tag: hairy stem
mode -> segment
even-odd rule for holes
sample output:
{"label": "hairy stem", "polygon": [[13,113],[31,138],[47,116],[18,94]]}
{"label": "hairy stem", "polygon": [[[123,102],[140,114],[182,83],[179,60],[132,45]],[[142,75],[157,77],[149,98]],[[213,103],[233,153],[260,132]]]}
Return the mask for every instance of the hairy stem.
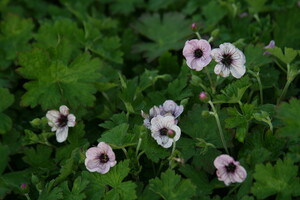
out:
{"label": "hairy stem", "polygon": [[214,106],[214,105],[210,99],[208,102],[210,105],[213,111],[213,114],[216,120],[217,125],[219,130],[220,137],[225,150],[228,155],[229,153],[225,140],[223,132],[219,118],[218,114]]}

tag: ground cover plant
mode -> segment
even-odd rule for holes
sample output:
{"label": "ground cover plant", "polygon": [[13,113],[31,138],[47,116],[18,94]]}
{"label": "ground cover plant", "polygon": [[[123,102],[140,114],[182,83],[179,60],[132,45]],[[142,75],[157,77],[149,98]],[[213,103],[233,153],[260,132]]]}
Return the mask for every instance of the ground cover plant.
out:
{"label": "ground cover plant", "polygon": [[300,161],[300,102],[299,98],[300,50],[300,2],[295,0],[247,0],[243,1],[225,0],[85,0],[34,1],[30,0],[0,0],[0,23],[0,199],[77,200],[94,200],[98,199],[117,200],[174,200],[195,199],[232,200],[276,199],[281,200],[300,199],[299,165]]}

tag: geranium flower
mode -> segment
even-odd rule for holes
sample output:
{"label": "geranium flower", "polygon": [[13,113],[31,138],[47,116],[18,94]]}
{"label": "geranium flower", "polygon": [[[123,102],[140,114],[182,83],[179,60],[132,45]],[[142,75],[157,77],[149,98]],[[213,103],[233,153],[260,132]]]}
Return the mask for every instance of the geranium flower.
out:
{"label": "geranium flower", "polygon": [[144,124],[149,130],[151,127],[151,119],[159,115],[161,115],[162,111],[162,107],[159,107],[155,106],[151,108],[149,112],[149,115],[147,114],[143,111],[141,111],[141,114],[144,119]]}
{"label": "geranium flower", "polygon": [[98,147],[92,147],[87,150],[86,155],[85,164],[87,169],[91,172],[97,172],[103,174],[107,173],[110,169],[112,167],[116,165],[115,155],[112,149],[109,145],[104,142],[100,142],[97,146]]}
{"label": "geranium flower", "polygon": [[[271,40],[268,45],[263,48],[266,49],[271,49],[275,48],[275,41],[273,40]],[[262,54],[265,55],[270,55],[272,54],[268,51],[266,51]]]}
{"label": "geranium flower", "polygon": [[219,75],[223,77],[227,77],[230,73],[236,78],[240,78],[245,74],[246,70],[245,65],[244,65],[246,61],[245,57],[242,51],[241,51],[232,44],[230,43],[224,43],[219,46],[219,48],[213,49],[211,53],[212,57],[218,64],[215,66],[214,71],[217,75]]}
{"label": "geranium flower", "polygon": [[[169,115],[174,117],[175,119],[180,116],[184,109],[184,108],[182,105],[178,106],[174,101],[170,100],[166,100],[163,104],[164,105],[156,106],[152,107],[149,112],[149,115],[147,114],[143,111],[141,111],[141,114],[144,119],[144,125],[149,129],[151,129],[151,119],[159,115],[165,116]],[[175,120],[176,125],[177,124],[177,120]]]}
{"label": "geranium flower", "polygon": [[162,106],[162,110],[165,114],[169,113],[170,114],[175,118],[176,118],[181,115],[182,111],[183,113],[184,107],[182,105],[178,106],[174,101],[170,100],[166,100],[163,104]]}
{"label": "geranium flower", "polygon": [[165,148],[167,148],[171,147],[173,142],[178,140],[179,139],[181,134],[181,130],[175,123],[175,118],[172,116],[165,116],[157,115],[159,116],[153,118],[151,121],[151,133],[152,137],[156,140],[158,144]]}
{"label": "geranium flower", "polygon": [[63,142],[67,139],[68,133],[68,127],[74,127],[76,123],[76,121],[75,123],[76,118],[73,114],[69,114],[69,109],[67,106],[63,105],[61,107],[60,105],[59,111],[55,110],[51,110],[47,112],[46,116],[48,120],[48,124],[51,128],[52,127],[51,131],[56,131],[56,139],[59,143]]}
{"label": "geranium flower", "polygon": [[239,162],[234,160],[233,158],[228,155],[223,154],[219,156],[214,160],[214,165],[217,169],[216,173],[219,181],[224,181],[225,185],[230,185],[231,183],[238,182],[242,182],[246,179],[247,175],[247,173],[245,169],[241,166]]}
{"label": "geranium flower", "polygon": [[199,39],[195,39],[187,41],[186,41],[185,45],[183,49],[183,54],[186,59],[186,62],[189,68],[199,71],[203,69],[203,67],[207,66],[211,61],[212,60],[211,55],[211,47],[208,41],[202,39],[198,40]]}

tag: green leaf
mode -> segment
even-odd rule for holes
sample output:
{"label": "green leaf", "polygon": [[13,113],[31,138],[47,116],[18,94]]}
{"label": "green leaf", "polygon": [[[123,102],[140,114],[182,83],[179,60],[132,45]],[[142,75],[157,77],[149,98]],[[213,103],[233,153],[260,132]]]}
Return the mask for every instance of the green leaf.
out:
{"label": "green leaf", "polygon": [[77,148],[73,150],[70,158],[65,161],[64,166],[63,164],[60,170],[60,175],[54,180],[53,185],[57,185],[61,182],[65,180],[69,175],[73,173],[73,171],[76,171],[81,158],[81,153],[79,148]]}
{"label": "green leaf", "polygon": [[56,133],[50,132],[44,132],[40,134],[36,134],[30,130],[26,129],[27,130],[24,130],[25,135],[23,139],[23,145],[28,145],[41,143],[39,144],[49,144],[48,142],[48,138],[49,138],[55,134]]}
{"label": "green leaf", "polygon": [[29,148],[24,150],[25,155],[23,158],[24,161],[33,167],[37,169],[50,170],[54,168],[55,168],[55,163],[54,165],[53,159],[50,159],[52,152],[52,148],[42,145],[37,145],[36,149],[34,148]]}
{"label": "green leaf", "polygon": [[126,146],[130,146],[133,142],[134,144],[133,137],[134,137],[133,135],[128,133],[127,130],[128,132],[129,125],[125,123],[123,123],[111,129],[106,131],[102,134],[101,138],[98,139],[98,142],[103,141],[110,144],[113,148],[122,148]]}
{"label": "green leaf", "polygon": [[278,131],[279,135],[290,138],[291,139],[297,141],[299,141],[300,135],[300,120],[299,116],[300,104],[300,100],[296,99],[291,99],[288,104],[285,102],[280,105],[278,109],[277,116],[283,122],[283,126],[278,129]]}
{"label": "green leaf", "polygon": [[[157,13],[152,15],[146,14],[139,18],[138,22],[134,26],[135,30],[152,41],[154,42],[148,42],[140,43],[135,46],[134,51],[139,52],[143,52],[148,61],[152,61],[163,53],[169,50],[176,50],[181,49],[183,45],[186,38],[190,33],[190,30],[188,29],[190,22],[186,20],[182,14],[176,13],[167,13],[162,16],[162,19]],[[176,23],[173,22],[176,21]]]}
{"label": "green leaf", "polygon": [[266,4],[267,0],[246,0],[249,5],[249,11],[253,14],[257,14],[257,13],[266,11],[267,7],[265,4]]}
{"label": "green leaf", "polygon": [[60,187],[56,187],[52,189],[52,188],[54,181],[53,179],[52,181],[51,181],[45,186],[40,195],[38,199],[39,200],[56,200],[63,199],[63,193],[61,188]]}
{"label": "green leaf", "polygon": [[293,50],[295,49],[285,47],[284,50],[284,55],[283,53],[281,49],[282,48],[275,47],[271,49],[268,49],[269,52],[276,57],[286,64],[290,64],[296,57],[298,53],[297,50]]}
{"label": "green leaf", "polygon": [[250,80],[248,76],[245,76],[239,80],[237,80],[234,82],[225,87],[225,89],[220,91],[224,94],[216,95],[216,96],[213,102],[216,103],[238,103],[242,98],[245,92],[250,85]]}
{"label": "green leaf", "polygon": [[94,93],[97,91],[93,83],[97,81],[100,75],[98,71],[101,64],[98,59],[91,59],[91,56],[87,53],[83,54],[79,56],[69,64],[63,61],[54,49],[45,50],[39,49],[35,49],[30,52],[25,52],[19,55],[19,62],[21,66],[18,70],[23,77],[32,80],[24,84],[27,91],[22,97],[21,105],[34,107],[40,104],[44,110],[48,109],[52,109],[60,105],[65,104],[75,109],[80,106],[91,106],[95,100]]}
{"label": "green leaf", "polygon": [[[128,174],[130,170],[129,165],[129,160],[119,162],[115,167],[111,168],[109,172],[105,174],[83,172],[82,177],[89,180],[91,182],[87,188],[87,192],[86,193],[90,199],[95,200],[93,199],[98,199],[105,194],[105,199],[125,199],[132,200],[137,198],[135,189],[137,185],[131,181],[122,182]],[[107,186],[113,187],[107,192]]]}
{"label": "green leaf", "polygon": [[33,34],[32,35],[32,30],[34,27],[34,25],[31,19],[23,19],[16,15],[10,14],[9,14],[5,16],[3,20],[0,24],[0,47],[1,45],[0,52],[0,69],[4,69],[8,67],[16,58],[17,57],[17,53],[20,52],[27,50],[30,46],[28,42],[32,38]]}
{"label": "green leaf", "polygon": [[189,165],[185,165],[179,169],[185,176],[191,180],[193,184],[197,187],[196,190],[197,197],[200,198],[206,195],[210,195],[212,193],[213,189],[214,188],[212,184],[210,184],[208,179],[206,175],[203,171],[199,171],[193,168]]}
{"label": "green leaf", "polygon": [[[207,110],[207,107],[198,105],[194,105],[192,109],[188,111],[187,115],[180,120],[180,122],[179,126],[184,133],[185,133],[194,139],[198,138],[203,139],[207,142],[211,143],[217,147],[218,148],[222,148],[223,146],[221,142],[217,125],[214,117],[212,116],[204,117],[202,116],[202,112]],[[197,120],[197,123],[195,123],[195,120]],[[228,139],[227,135],[225,139]]]}
{"label": "green leaf", "polygon": [[218,23],[227,13],[227,9],[221,6],[221,4],[217,1],[211,0],[213,1],[210,1],[205,5],[202,7],[202,12],[206,20],[204,20],[205,26],[205,30],[203,31],[207,32],[213,30],[213,29]]}
{"label": "green leaf", "polygon": [[126,15],[126,16],[135,11],[136,7],[140,5],[141,3],[141,1],[137,0],[114,0],[112,4],[111,2],[110,9],[113,14],[121,14]]}
{"label": "green leaf", "polygon": [[245,55],[247,62],[247,68],[251,68],[251,69],[257,66],[261,66],[269,63],[272,61],[270,57],[262,54],[267,50],[263,49],[263,46],[259,45],[253,46],[255,45],[249,44],[245,49]]}
{"label": "green leaf", "polygon": [[191,199],[191,197],[195,194],[196,190],[196,186],[193,185],[190,180],[186,179],[182,180],[180,176],[175,174],[175,172],[169,169],[167,171],[161,174],[161,178],[160,179],[158,178],[152,179],[149,181],[150,189],[161,196],[163,199],[168,200],[186,200]]}
{"label": "green leaf", "polygon": [[61,187],[63,190],[63,192],[64,200],[82,200],[86,198],[86,196],[84,193],[84,191],[86,187],[89,183],[89,180],[84,179],[80,176],[76,178],[73,184],[72,190],[70,191],[68,184],[68,182],[66,181],[62,183]]}
{"label": "green leaf", "polygon": [[253,186],[252,189],[253,194],[260,199],[266,198],[272,195],[277,195],[276,199],[280,200],[284,200],[291,199],[291,196],[299,196],[300,194],[298,189],[296,189],[300,187],[300,181],[299,177],[296,177],[298,173],[298,166],[294,165],[291,160],[285,160],[283,161],[279,159],[273,167],[269,162],[265,165],[261,164],[257,164],[255,168],[255,172],[253,175],[256,181]]}
{"label": "green leaf", "polygon": [[0,150],[1,154],[0,161],[0,177],[1,175],[4,171],[8,163],[9,157],[9,153],[10,153],[9,149],[7,145],[2,145],[0,142]]}
{"label": "green leaf", "polygon": [[102,127],[106,129],[111,129],[119,125],[119,124],[123,124],[127,123],[127,118],[125,113],[123,111],[122,113],[114,114],[111,118],[110,120],[106,121],[103,123],[99,124],[100,127]]}
{"label": "green leaf", "polygon": [[3,134],[10,130],[12,126],[12,121],[10,117],[3,113],[1,113],[7,109],[7,108],[13,104],[14,100],[14,95],[11,94],[8,89],[4,88],[0,88],[0,100],[1,98],[0,105],[0,134]]}

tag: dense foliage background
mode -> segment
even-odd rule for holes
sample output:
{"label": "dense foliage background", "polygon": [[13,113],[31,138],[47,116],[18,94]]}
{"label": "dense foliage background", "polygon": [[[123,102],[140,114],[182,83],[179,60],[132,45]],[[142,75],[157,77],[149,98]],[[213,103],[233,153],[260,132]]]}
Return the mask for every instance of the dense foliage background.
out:
{"label": "dense foliage background", "polygon": [[[0,0],[0,199],[34,199],[47,200],[68,199],[73,200],[92,199],[137,199],[144,200],[166,199],[170,200],[199,199],[300,199],[299,167],[300,157],[300,109],[299,90],[300,6],[296,0],[249,0],[241,1],[227,0],[66,0],[48,1],[20,0]],[[186,66],[182,51],[185,41],[197,37],[190,27],[195,22],[202,37],[207,39],[213,36],[212,47],[217,47],[224,42],[231,42],[245,53],[247,71],[244,77],[237,80],[232,77],[220,78],[215,92],[210,89],[207,73],[193,71]],[[170,158],[171,150],[158,145],[144,126],[140,111],[148,112],[152,106],[161,104],[169,98],[184,106],[184,111],[179,120],[182,135],[176,145],[176,152]],[[216,178],[213,162],[218,155],[225,153],[214,117],[206,113],[212,109],[207,103],[200,101],[198,95],[205,88],[216,106],[230,154],[244,166],[248,173],[247,180],[226,186]],[[117,165],[104,175],[87,171],[84,163],[86,148],[97,145],[100,140],[110,144],[116,153]],[[67,141],[59,144],[47,123],[45,116],[48,110],[58,109],[62,105],[67,105],[76,117],[77,125],[70,129]],[[271,50],[272,55],[264,55],[264,48],[273,39],[277,47]],[[206,67],[214,80],[213,67],[217,63],[213,62]],[[172,159],[174,155],[185,163]],[[140,139],[141,147],[136,148]],[[24,189],[20,184],[27,184]]]}

